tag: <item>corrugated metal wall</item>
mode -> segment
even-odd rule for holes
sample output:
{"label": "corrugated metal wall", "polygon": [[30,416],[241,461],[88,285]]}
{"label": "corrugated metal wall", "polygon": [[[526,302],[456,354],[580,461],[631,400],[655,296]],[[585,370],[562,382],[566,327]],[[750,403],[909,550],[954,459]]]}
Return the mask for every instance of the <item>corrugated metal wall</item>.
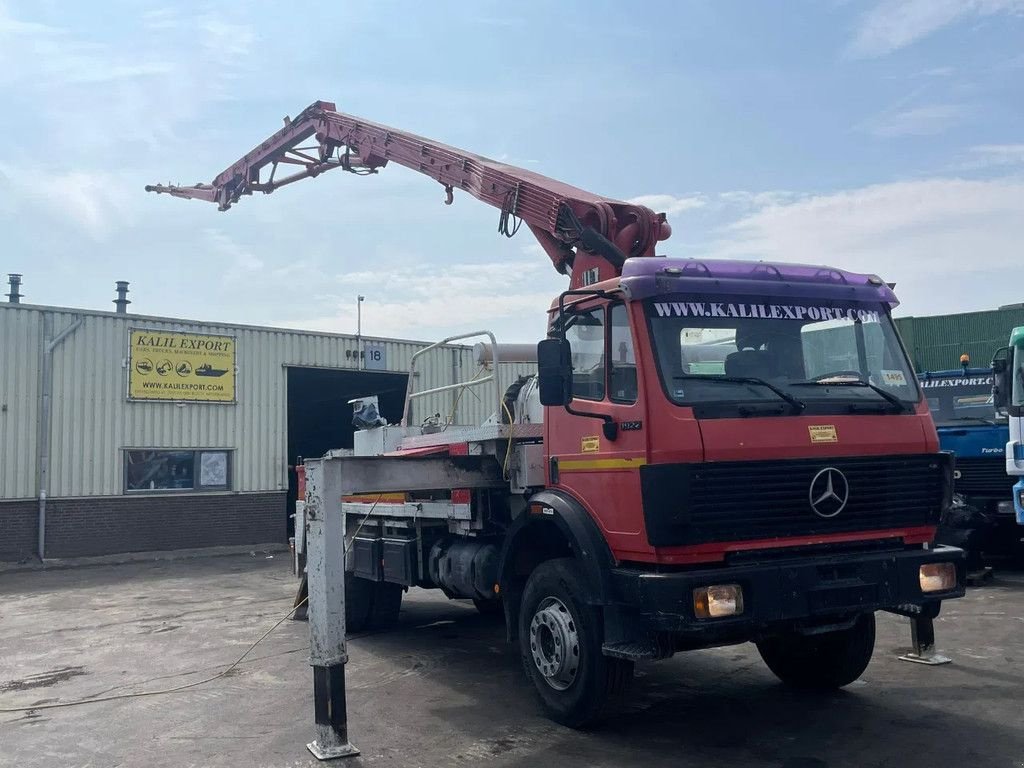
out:
{"label": "corrugated metal wall", "polygon": [[40,341],[42,329],[40,313],[21,311],[0,312],[0,499],[30,498],[36,495],[39,385]]}
{"label": "corrugated metal wall", "polygon": [[[36,495],[40,347],[44,314],[51,313],[54,335],[81,318],[84,323],[54,351],[50,492],[51,497],[120,495],[123,487],[122,448],[188,448],[221,447],[234,449],[233,488],[241,492],[286,489],[287,365],[357,370],[357,340],[351,337],[278,330],[179,322],[156,318],[0,305],[0,349],[4,356],[0,376],[0,403],[8,406],[0,416],[0,498],[28,498]],[[227,335],[236,337],[236,404],[144,402],[126,400],[128,337],[131,328]],[[471,377],[477,369],[470,347],[448,347],[421,357],[415,389],[431,389]],[[458,401],[457,422],[479,425],[496,409],[494,390],[485,385],[464,394]],[[407,373],[412,355],[425,345],[412,342],[373,339],[385,347],[387,372]],[[415,415],[451,412],[454,394],[445,392],[417,402]],[[533,371],[534,366],[501,365],[502,390],[521,373]]]}
{"label": "corrugated metal wall", "polygon": [[989,363],[996,349],[1006,345],[1012,328],[1024,325],[1024,306],[1004,309],[937,316],[895,318],[897,326],[917,371],[945,370],[958,368],[960,355],[966,353],[970,355],[973,367],[986,367]]}

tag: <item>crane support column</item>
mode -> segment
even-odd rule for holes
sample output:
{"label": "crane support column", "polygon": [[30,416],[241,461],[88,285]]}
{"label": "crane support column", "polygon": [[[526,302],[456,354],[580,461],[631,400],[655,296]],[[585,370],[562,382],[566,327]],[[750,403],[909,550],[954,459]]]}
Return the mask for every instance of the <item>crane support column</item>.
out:
{"label": "crane support column", "polygon": [[341,503],[342,493],[341,462],[336,459],[327,458],[306,462],[306,496],[305,513],[307,532],[308,611],[310,635],[310,662],[313,672],[316,739],[306,746],[318,760],[358,755],[360,751],[350,743],[348,737],[345,679],[345,665],[348,659],[345,638],[345,521]]}

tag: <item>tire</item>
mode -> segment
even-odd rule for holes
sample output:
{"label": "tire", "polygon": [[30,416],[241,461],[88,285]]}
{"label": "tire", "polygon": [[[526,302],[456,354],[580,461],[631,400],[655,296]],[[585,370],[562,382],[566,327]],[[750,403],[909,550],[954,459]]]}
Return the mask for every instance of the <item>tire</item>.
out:
{"label": "tire", "polygon": [[577,561],[567,558],[546,561],[537,567],[529,577],[522,596],[519,631],[521,660],[527,677],[532,683],[543,708],[549,719],[572,728],[580,728],[596,722],[624,698],[632,680],[634,668],[632,662],[604,656],[601,651],[603,630],[601,611],[585,602],[584,578]]}
{"label": "tire", "polygon": [[345,606],[346,634],[361,632],[366,628],[374,600],[375,583],[371,581],[345,573]]}
{"label": "tire", "polygon": [[387,629],[392,627],[397,623],[404,591],[404,586],[388,582],[378,582],[374,584],[373,600],[367,623],[367,629]]}
{"label": "tire", "polygon": [[472,602],[480,614],[484,616],[496,616],[503,613],[503,606],[500,600],[485,600],[474,598]]}
{"label": "tire", "polygon": [[850,628],[822,634],[808,636],[792,633],[766,639],[757,643],[759,653],[771,671],[784,683],[796,688],[812,690],[833,690],[847,685],[859,678],[866,668],[872,656],[875,642],[875,617],[873,613],[862,614]]}

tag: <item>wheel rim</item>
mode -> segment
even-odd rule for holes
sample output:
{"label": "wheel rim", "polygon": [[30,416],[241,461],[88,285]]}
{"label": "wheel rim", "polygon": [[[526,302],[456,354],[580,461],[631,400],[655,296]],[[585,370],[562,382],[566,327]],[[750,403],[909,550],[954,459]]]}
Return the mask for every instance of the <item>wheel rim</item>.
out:
{"label": "wheel rim", "polygon": [[541,601],[536,610],[530,624],[530,643],[531,653],[535,666],[549,686],[556,690],[563,691],[570,687],[576,678],[580,661],[580,646],[576,623],[572,615],[563,603],[555,597],[548,597]]}

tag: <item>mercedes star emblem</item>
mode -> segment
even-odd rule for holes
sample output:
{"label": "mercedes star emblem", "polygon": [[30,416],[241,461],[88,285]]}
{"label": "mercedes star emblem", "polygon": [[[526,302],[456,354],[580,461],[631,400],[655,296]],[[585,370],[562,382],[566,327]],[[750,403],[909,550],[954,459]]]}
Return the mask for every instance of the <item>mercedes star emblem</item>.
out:
{"label": "mercedes star emblem", "polygon": [[811,481],[809,492],[809,500],[812,510],[822,518],[832,518],[839,514],[847,504],[849,492],[848,482],[846,477],[840,470],[833,467],[826,467],[818,472]]}

